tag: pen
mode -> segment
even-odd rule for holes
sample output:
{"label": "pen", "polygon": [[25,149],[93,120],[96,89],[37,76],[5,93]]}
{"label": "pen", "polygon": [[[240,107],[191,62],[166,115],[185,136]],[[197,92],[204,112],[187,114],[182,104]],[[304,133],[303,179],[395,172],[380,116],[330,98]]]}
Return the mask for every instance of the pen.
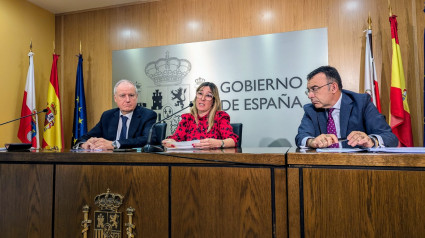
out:
{"label": "pen", "polygon": [[346,138],[338,138],[338,142],[343,142],[349,140]]}

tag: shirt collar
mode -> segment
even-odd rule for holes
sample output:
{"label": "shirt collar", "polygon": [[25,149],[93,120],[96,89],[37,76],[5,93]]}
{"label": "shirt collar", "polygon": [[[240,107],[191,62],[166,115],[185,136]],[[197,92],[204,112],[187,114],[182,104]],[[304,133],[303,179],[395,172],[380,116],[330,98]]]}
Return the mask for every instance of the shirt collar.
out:
{"label": "shirt collar", "polygon": [[[134,111],[131,112],[124,115],[124,116],[130,119],[131,119]],[[121,111],[120,112],[120,117],[123,115]]]}
{"label": "shirt collar", "polygon": [[333,107],[331,108],[334,108],[338,110],[340,110],[342,98],[342,92],[340,96],[340,97]]}

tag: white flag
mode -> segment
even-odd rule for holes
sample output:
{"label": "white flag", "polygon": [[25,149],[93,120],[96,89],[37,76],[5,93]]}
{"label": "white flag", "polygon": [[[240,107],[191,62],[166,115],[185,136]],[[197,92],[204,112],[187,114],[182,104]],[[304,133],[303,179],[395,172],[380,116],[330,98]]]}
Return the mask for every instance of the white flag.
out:
{"label": "white flag", "polygon": [[[33,52],[29,52],[28,57],[29,55],[29,66],[27,76],[25,89],[22,106],[21,113],[21,117],[25,116],[30,115],[37,112],[36,107],[35,95],[34,78],[34,73]],[[18,133],[18,138],[24,143],[31,143],[33,148],[40,148],[38,130],[38,119],[37,114],[30,117],[25,117],[20,120],[20,125]]]}
{"label": "white flag", "polygon": [[381,108],[379,94],[379,89],[376,72],[374,60],[372,51],[372,29],[371,31],[370,29],[366,31],[366,36],[365,59],[365,70],[364,85],[365,93],[368,93],[371,97],[374,104],[378,109],[380,113],[381,112]]}

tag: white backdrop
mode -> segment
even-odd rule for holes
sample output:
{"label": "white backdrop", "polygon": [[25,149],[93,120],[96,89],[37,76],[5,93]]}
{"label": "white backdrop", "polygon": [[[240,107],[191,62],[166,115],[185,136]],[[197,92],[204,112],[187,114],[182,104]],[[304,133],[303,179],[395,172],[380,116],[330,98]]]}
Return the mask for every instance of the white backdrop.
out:
{"label": "white backdrop", "polygon": [[[328,64],[328,45],[326,28],[307,30],[201,42],[116,51],[112,51],[113,74],[112,85],[121,79],[129,79],[137,84],[139,92],[139,102],[145,107],[155,110],[162,119],[188,105],[189,101],[193,100],[197,86],[204,81],[209,81],[215,83],[219,89],[223,107],[229,114],[232,122],[243,123],[243,147],[288,146],[293,146],[296,133],[303,114],[302,106],[310,101],[305,94],[306,86],[306,75],[317,67]],[[181,117],[177,116],[166,120],[168,127],[168,135],[174,131]]]}

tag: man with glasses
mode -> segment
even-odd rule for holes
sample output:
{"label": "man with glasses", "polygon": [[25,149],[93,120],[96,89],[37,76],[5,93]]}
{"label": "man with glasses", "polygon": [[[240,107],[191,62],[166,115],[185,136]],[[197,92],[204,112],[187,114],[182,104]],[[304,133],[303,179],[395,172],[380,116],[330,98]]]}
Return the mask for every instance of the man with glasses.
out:
{"label": "man with glasses", "polygon": [[153,111],[136,105],[138,96],[136,87],[130,80],[119,80],[114,87],[114,100],[118,107],[104,112],[96,126],[85,135],[80,138],[76,145],[77,148],[89,149],[91,150],[98,149],[103,150],[123,148],[143,147],[147,142],[148,135],[150,129],[157,119],[157,114]]}
{"label": "man with glasses", "polygon": [[307,89],[306,93],[311,102],[303,107],[305,112],[300,125],[295,140],[298,147],[320,148],[357,147],[363,147],[367,148],[376,147],[394,147],[398,145],[398,139],[392,132],[383,115],[379,113],[368,94],[361,94],[342,89],[342,84],[340,76],[337,70],[330,66],[322,66],[311,72],[307,77]]}

